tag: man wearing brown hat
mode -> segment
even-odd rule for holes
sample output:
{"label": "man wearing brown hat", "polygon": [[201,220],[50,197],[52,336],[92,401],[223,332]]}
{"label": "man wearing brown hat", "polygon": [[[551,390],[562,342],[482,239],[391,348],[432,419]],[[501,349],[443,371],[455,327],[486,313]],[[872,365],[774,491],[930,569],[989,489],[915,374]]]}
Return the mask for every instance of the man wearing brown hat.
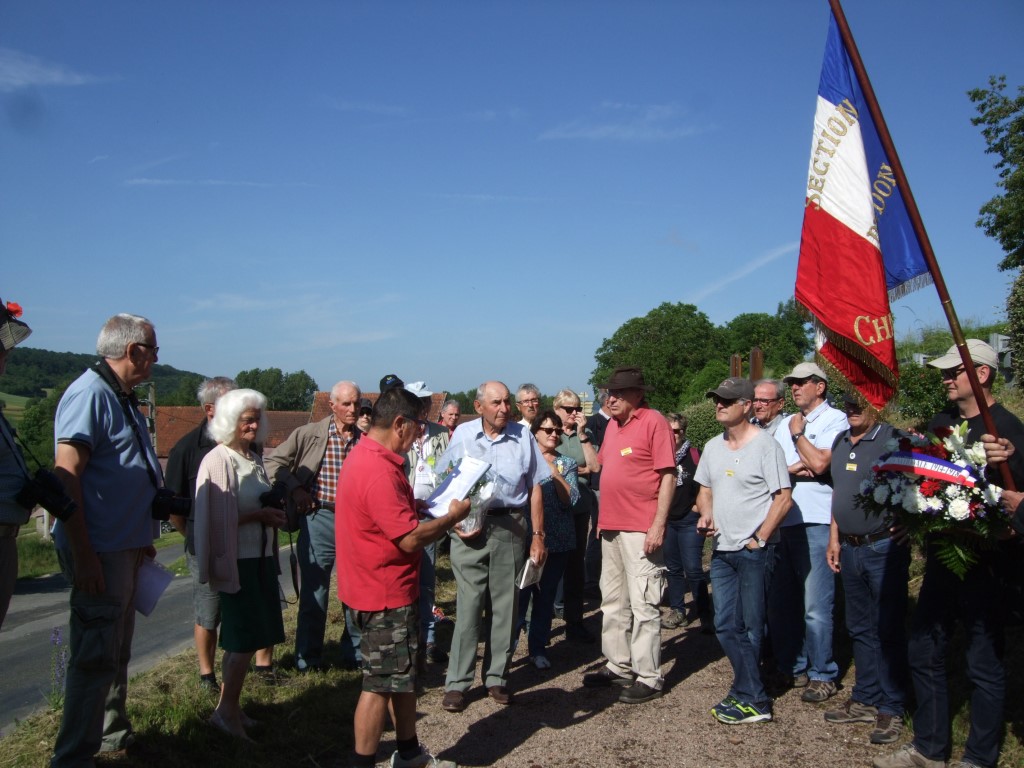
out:
{"label": "man wearing brown hat", "polygon": [[670,506],[675,488],[674,436],[665,417],[648,406],[644,395],[649,389],[639,368],[618,366],[604,387],[609,391],[605,407],[611,416],[598,457],[602,470],[602,492],[598,522],[602,546],[602,569],[600,583],[602,598],[602,651],[609,662],[598,671],[584,676],[583,684],[588,687],[621,686],[620,703],[641,703],[660,696],[664,682],[660,670],[660,605],[662,590],[662,545]]}
{"label": "man wearing brown hat", "polygon": [[[13,592],[17,576],[18,560],[16,541],[20,527],[28,521],[31,512],[16,501],[17,496],[31,476],[23,456],[15,444],[13,430],[0,411],[0,626],[2,626]],[[31,329],[23,322],[17,319],[22,313],[21,307],[13,302],[5,304],[0,300],[0,375],[4,374],[10,350],[31,333]]]}

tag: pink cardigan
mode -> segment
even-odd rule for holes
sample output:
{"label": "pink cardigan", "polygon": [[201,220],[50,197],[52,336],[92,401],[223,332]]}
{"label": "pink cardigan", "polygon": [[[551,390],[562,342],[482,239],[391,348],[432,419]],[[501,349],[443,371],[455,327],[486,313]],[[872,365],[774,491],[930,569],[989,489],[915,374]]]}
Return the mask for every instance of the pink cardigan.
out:
{"label": "pink cardigan", "polygon": [[[228,593],[235,593],[241,590],[237,566],[238,554],[238,478],[229,455],[229,449],[219,444],[202,460],[196,482],[196,498],[194,503],[195,535],[195,546],[200,582],[209,584],[212,589]],[[256,460],[262,467],[262,458],[257,455]]]}

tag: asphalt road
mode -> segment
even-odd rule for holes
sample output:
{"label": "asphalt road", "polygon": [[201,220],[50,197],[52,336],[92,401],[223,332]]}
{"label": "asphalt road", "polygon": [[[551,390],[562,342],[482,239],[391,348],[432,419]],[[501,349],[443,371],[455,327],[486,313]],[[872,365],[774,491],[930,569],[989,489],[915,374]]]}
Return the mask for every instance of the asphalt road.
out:
{"label": "asphalt road", "polygon": [[[64,644],[68,642],[68,598],[70,589],[62,575],[54,575],[18,582],[0,636],[0,732],[9,732],[19,720],[46,706],[52,686],[53,633],[58,629]],[[191,646],[193,633],[193,618],[190,576],[174,578],[149,617],[137,615],[129,675],[137,674]],[[283,547],[281,584],[289,598],[294,594],[288,572],[287,550]],[[183,550],[176,544],[159,551],[157,559],[166,564],[181,556]]]}

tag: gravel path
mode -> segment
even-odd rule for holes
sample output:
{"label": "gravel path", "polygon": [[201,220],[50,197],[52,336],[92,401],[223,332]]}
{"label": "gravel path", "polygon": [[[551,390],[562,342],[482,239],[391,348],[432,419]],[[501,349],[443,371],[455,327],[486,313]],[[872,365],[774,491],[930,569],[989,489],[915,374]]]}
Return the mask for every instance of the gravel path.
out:
{"label": "gravel path", "polygon": [[[845,689],[827,704],[802,703],[796,690],[776,699],[774,722],[732,726],[721,725],[711,717],[708,709],[725,695],[733,675],[714,635],[703,635],[696,629],[663,630],[662,668],[666,679],[665,695],[643,705],[618,704],[616,689],[583,689],[581,676],[602,666],[600,644],[582,645],[565,642],[563,624],[556,619],[549,656],[553,669],[538,672],[527,660],[523,641],[510,669],[509,686],[516,698],[511,706],[503,707],[490,700],[479,684],[469,692],[467,710],[451,714],[440,709],[444,678],[442,666],[430,665],[419,704],[418,736],[435,754],[464,766],[506,766],[510,768],[553,768],[557,766],[629,767],[664,766],[671,768],[821,766],[832,768],[870,765],[873,757],[893,751],[893,746],[880,747],[868,744],[869,724],[837,726],[825,723],[821,714],[834,702],[844,700],[852,683],[852,669]],[[597,636],[600,626],[600,615],[591,604],[586,626]],[[382,749],[393,749],[386,734]]]}

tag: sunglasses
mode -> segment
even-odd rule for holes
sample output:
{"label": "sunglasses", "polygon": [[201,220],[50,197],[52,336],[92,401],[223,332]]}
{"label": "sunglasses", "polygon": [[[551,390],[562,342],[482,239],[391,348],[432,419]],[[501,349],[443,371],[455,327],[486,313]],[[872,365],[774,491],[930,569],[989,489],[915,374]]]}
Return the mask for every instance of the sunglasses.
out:
{"label": "sunglasses", "polygon": [[564,411],[571,414],[583,411],[582,410],[582,407],[576,406],[558,406]]}
{"label": "sunglasses", "polygon": [[543,432],[548,435],[553,435],[551,434],[557,433],[561,431],[561,429],[556,427],[542,427],[544,426],[538,428],[538,431]]}

